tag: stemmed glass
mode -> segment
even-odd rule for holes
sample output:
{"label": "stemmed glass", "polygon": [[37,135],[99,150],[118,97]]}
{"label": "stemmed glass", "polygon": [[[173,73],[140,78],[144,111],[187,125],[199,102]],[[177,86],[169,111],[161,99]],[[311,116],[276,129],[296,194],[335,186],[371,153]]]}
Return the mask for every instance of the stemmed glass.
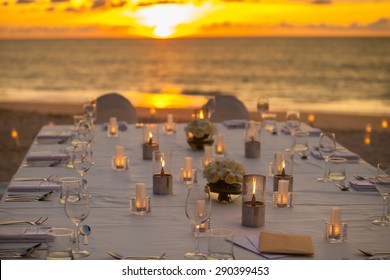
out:
{"label": "stemmed glass", "polygon": [[323,182],[330,181],[328,177],[328,167],[329,163],[328,163],[330,158],[334,153],[336,149],[336,142],[335,133],[331,133],[325,132],[326,133],[321,133],[319,141],[319,147],[318,149],[325,162],[324,171],[324,175],[322,178],[318,178],[317,180]]}
{"label": "stemmed glass", "polygon": [[300,126],[300,112],[298,111],[292,111],[292,110],[286,112],[286,125],[292,136],[294,136],[295,132],[299,130]]}
{"label": "stemmed glass", "polygon": [[84,177],[85,173],[91,168],[93,164],[92,157],[92,151],[90,143],[86,142],[79,142],[74,145],[72,153],[72,164],[74,168],[79,174],[81,177],[82,186],[84,187],[86,184],[87,186],[86,181]]}
{"label": "stemmed glass", "polygon": [[268,113],[269,109],[269,98],[267,97],[258,97],[257,102],[257,109],[260,115],[261,119],[262,119],[263,112],[264,113]]}
{"label": "stemmed glass", "polygon": [[92,124],[87,121],[83,120],[81,120],[78,125],[77,132],[77,137],[79,141],[84,141],[90,143],[91,143],[94,138],[94,134],[95,132],[93,127]]}
{"label": "stemmed glass", "polygon": [[211,214],[211,203],[210,190],[208,186],[201,186],[197,183],[196,176],[195,177],[193,184],[189,186],[185,207],[185,212],[187,217],[191,222],[195,230],[196,246],[195,251],[187,253],[183,256],[187,259],[199,260],[200,259],[205,259],[208,257],[204,254],[200,253],[199,246],[199,228],[201,224],[206,222],[209,218]]}
{"label": "stemmed glass", "polygon": [[97,109],[96,102],[95,100],[90,103],[88,103],[84,104],[84,117],[85,119],[93,124],[97,117]]}
{"label": "stemmed glass", "polygon": [[377,165],[377,169],[375,179],[375,186],[378,192],[379,192],[383,199],[383,207],[381,219],[377,219],[371,222],[375,225],[382,226],[389,226],[390,224],[390,220],[387,219],[386,214],[387,200],[390,196],[390,163],[380,163]]}
{"label": "stemmed glass", "polygon": [[80,249],[79,241],[80,223],[85,220],[88,216],[90,212],[90,200],[88,192],[82,188],[80,180],[74,184],[68,187],[66,191],[64,208],[66,216],[74,223],[76,227],[75,236],[76,243],[74,248],[72,251],[74,257],[81,257],[88,256],[89,252],[85,250]]}

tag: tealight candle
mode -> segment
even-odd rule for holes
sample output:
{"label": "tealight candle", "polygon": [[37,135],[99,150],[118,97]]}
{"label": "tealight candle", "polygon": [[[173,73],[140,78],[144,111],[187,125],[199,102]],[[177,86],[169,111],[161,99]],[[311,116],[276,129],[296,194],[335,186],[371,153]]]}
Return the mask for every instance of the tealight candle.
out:
{"label": "tealight candle", "polygon": [[220,155],[224,153],[224,148],[225,150],[224,143],[224,135],[220,133],[217,136],[216,145],[215,149],[217,154],[219,154]]}
{"label": "tealight candle", "polygon": [[197,207],[196,214],[197,218],[201,218],[205,215],[206,201],[204,200],[198,200],[196,201],[197,203]]}
{"label": "tealight candle", "polygon": [[111,117],[109,120],[107,131],[108,131],[108,136],[111,137],[117,137],[118,135],[118,126],[116,117]]}
{"label": "tealight candle", "polygon": [[118,169],[123,168],[124,168],[125,164],[124,153],[124,147],[122,146],[116,146],[116,166]]}
{"label": "tealight candle", "polygon": [[214,160],[213,155],[213,153],[212,146],[204,145],[204,157],[201,158],[201,165],[204,169],[205,168]]}
{"label": "tealight candle", "polygon": [[168,114],[167,117],[167,121],[164,125],[165,130],[167,134],[171,134],[175,133],[175,128],[176,126],[174,122],[173,121],[173,116],[172,114]]}
{"label": "tealight candle", "polygon": [[278,183],[278,188],[277,203],[277,207],[282,208],[287,207],[288,199],[288,194],[289,180],[279,180]]}
{"label": "tealight candle", "polygon": [[185,157],[184,160],[183,176],[183,180],[186,181],[191,181],[192,179],[192,157]]}
{"label": "tealight candle", "polygon": [[331,208],[330,221],[330,230],[329,234],[333,237],[336,238],[340,236],[341,218],[341,209],[338,207],[333,207]]}

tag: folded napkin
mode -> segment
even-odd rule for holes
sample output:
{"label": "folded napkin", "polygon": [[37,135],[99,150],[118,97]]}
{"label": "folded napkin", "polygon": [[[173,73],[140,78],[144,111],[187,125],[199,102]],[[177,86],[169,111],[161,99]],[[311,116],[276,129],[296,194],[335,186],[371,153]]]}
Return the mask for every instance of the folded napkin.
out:
{"label": "folded napkin", "polygon": [[289,255],[281,254],[273,254],[261,253],[259,249],[259,239],[258,235],[242,235],[240,236],[235,236],[233,242],[236,245],[253,252],[254,253],[262,256],[268,259],[276,259],[286,257]]}
{"label": "folded napkin", "polygon": [[67,160],[68,156],[67,154],[62,152],[43,151],[41,152],[33,152],[26,156],[26,161],[29,163],[33,162],[58,161]]}
{"label": "folded napkin", "polygon": [[39,133],[36,138],[39,143],[44,142],[54,142],[56,143],[60,141],[65,141],[69,139],[72,135],[72,133],[68,131],[45,131]]}
{"label": "folded napkin", "polygon": [[281,234],[277,233],[265,232],[260,232],[259,243],[260,248],[260,252],[265,253],[288,254],[309,255],[313,255],[314,251],[312,241],[310,236],[298,235]]}
{"label": "folded napkin", "polygon": [[[318,136],[320,135],[322,131],[321,130],[317,128],[310,127],[308,128],[307,128],[301,131],[303,131],[308,132],[310,136]],[[281,129],[282,134],[290,135],[291,134],[289,129],[285,126]]]}
{"label": "folded napkin", "polygon": [[40,226],[38,227],[0,227],[0,243],[23,242],[45,242],[53,238],[45,232],[52,227]]}
{"label": "folded napkin", "polygon": [[375,192],[377,191],[374,183],[371,182],[367,180],[356,180],[352,179],[354,180],[349,180],[349,184],[353,189],[357,191],[368,192]]}
{"label": "folded napkin", "polygon": [[243,119],[236,119],[232,120],[226,120],[222,122],[224,126],[226,126],[228,128],[245,128],[246,126],[247,120]]}
{"label": "folded napkin", "polygon": [[[124,121],[119,121],[117,122],[119,131],[126,131],[128,127],[127,123]],[[104,123],[102,124],[103,130],[107,130],[108,126],[108,123]]]}
{"label": "folded napkin", "polygon": [[60,186],[59,182],[51,181],[53,182],[33,181],[18,181],[10,184],[7,190],[10,192],[32,192],[30,191],[39,192],[46,192],[54,190],[55,191],[60,190]]}
{"label": "folded napkin", "polygon": [[[331,156],[333,157],[337,157],[344,158],[350,161],[358,161],[360,158],[360,156],[352,152],[348,151],[337,151]],[[311,153],[311,154],[314,158],[322,160],[323,158],[320,152],[316,150],[312,150]]]}

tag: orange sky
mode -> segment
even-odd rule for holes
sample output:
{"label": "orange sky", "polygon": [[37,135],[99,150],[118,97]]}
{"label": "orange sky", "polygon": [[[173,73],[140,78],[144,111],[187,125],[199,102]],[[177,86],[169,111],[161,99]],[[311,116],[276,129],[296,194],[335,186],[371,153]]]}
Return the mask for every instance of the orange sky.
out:
{"label": "orange sky", "polygon": [[84,38],[107,37],[144,37],[165,38],[187,36],[194,37],[227,36],[390,36],[390,0],[214,0],[210,1],[200,0],[0,0],[0,38]]}

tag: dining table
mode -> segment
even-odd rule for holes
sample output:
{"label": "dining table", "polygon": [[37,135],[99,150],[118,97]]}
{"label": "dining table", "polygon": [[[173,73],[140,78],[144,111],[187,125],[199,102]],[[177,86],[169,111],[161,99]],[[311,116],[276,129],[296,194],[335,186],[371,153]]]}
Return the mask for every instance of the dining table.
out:
{"label": "dining table", "polygon": [[[201,159],[204,155],[203,151],[195,151],[188,145],[185,130],[186,123],[176,123],[176,133],[166,133],[163,124],[159,124],[159,151],[172,153],[173,194],[153,195],[153,161],[143,159],[143,126],[139,124],[128,124],[118,133],[118,137],[109,137],[104,125],[96,124],[94,138],[91,143],[93,152],[93,165],[85,174],[91,198],[91,214],[81,223],[91,228],[86,246],[80,238],[82,248],[91,253],[81,260],[113,260],[108,251],[128,256],[159,256],[165,253],[164,258],[168,260],[183,260],[185,253],[194,251],[195,239],[190,222],[185,213],[186,198],[190,185],[179,176],[184,164],[184,157],[193,158],[193,168],[198,170],[199,184],[207,184],[202,175]],[[210,229],[229,229],[234,231],[234,238],[238,240],[248,236],[257,241],[261,232],[310,236],[313,245],[314,255],[283,255],[276,257],[251,249],[244,245],[235,244],[233,248],[235,260],[263,260],[267,259],[300,260],[361,260],[368,258],[358,250],[379,251],[390,251],[390,227],[372,225],[372,220],[380,218],[382,211],[382,196],[373,188],[365,191],[352,188],[343,192],[332,182],[321,182],[316,179],[324,173],[324,161],[309,154],[308,159],[294,154],[292,203],[291,207],[280,208],[273,205],[273,177],[270,173],[270,166],[274,159],[275,152],[290,150],[293,136],[283,131],[285,122],[278,122],[275,133],[262,129],[260,139],[260,158],[245,158],[245,129],[241,127],[230,127],[222,122],[216,124],[219,133],[223,134],[226,151],[225,158],[229,158],[245,166],[247,174],[257,174],[266,176],[265,191],[265,221],[262,227],[247,227],[242,225],[242,202],[241,197],[227,203],[213,199],[210,220]],[[45,125],[41,129],[28,151],[25,159],[11,179],[7,190],[0,202],[0,221],[23,220],[35,220],[41,217],[48,218],[42,225],[19,224],[15,225],[0,225],[0,230],[46,227],[76,228],[65,214],[64,205],[59,202],[60,190],[56,191],[44,200],[24,201],[8,201],[7,196],[20,192],[14,190],[22,178],[59,178],[80,175],[65,160],[49,165],[34,166],[25,163],[28,156],[38,152],[61,153],[72,146],[70,138],[66,141],[38,141],[38,135],[48,133],[74,133],[72,125]],[[324,226],[329,220],[331,207],[339,207],[346,227],[346,236],[343,242],[331,243],[324,236]],[[145,215],[134,215],[130,210],[130,199],[135,196],[137,183],[144,183],[150,200],[150,212]],[[377,168],[360,158],[346,163],[346,184],[356,176],[373,177]],[[117,146],[123,146],[124,153],[129,159],[128,169],[119,171],[112,168],[112,158],[115,154]],[[26,258],[45,259],[47,246],[43,245]],[[309,135],[309,150],[314,150],[319,144],[319,134]],[[20,241],[0,239],[0,249],[15,245],[21,246]],[[201,252],[207,252],[207,233],[199,235]],[[349,150],[337,142],[337,150]],[[300,128],[311,129],[308,125],[302,123]]]}

